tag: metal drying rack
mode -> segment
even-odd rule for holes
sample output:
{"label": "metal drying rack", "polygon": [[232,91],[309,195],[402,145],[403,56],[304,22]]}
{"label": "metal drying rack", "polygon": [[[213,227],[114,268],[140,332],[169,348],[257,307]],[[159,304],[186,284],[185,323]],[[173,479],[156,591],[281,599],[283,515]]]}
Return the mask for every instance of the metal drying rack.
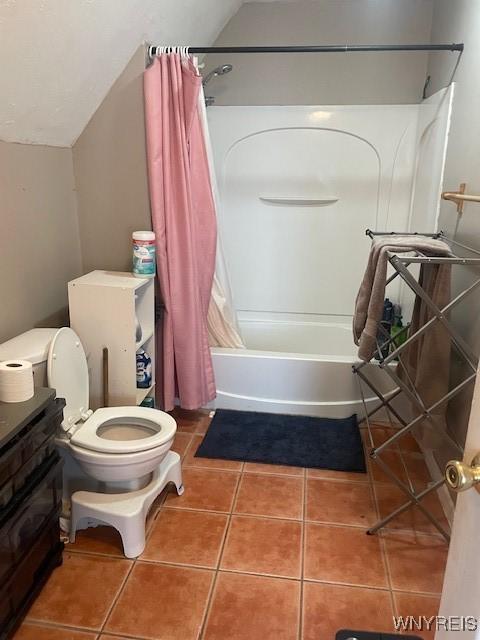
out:
{"label": "metal drying rack", "polygon": [[[411,264],[446,264],[480,267],[480,252],[445,236],[442,232],[428,233],[375,232],[367,229],[366,234],[372,239],[382,236],[421,236],[444,240],[452,250],[450,256],[432,256],[413,250],[407,254],[398,254],[388,251],[388,260],[394,271],[386,280],[386,286],[398,277],[419,297],[431,312],[431,318],[402,343],[398,345],[398,332],[393,338],[379,323],[379,331],[384,333],[385,340],[380,344],[377,338],[377,349],[372,360],[354,365],[353,371],[357,378],[365,414],[362,420],[366,423],[371,450],[370,457],[381,469],[385,474],[393,480],[408,499],[405,503],[377,522],[367,533],[374,534],[393,519],[415,505],[436,528],[448,542],[449,534],[438,520],[421,501],[429,494],[437,490],[445,482],[444,478],[431,481],[423,490],[417,491],[409,476],[407,466],[403,463],[407,483],[397,476],[381,457],[382,453],[411,431],[424,420],[433,421],[433,412],[454,397],[475,380],[477,368],[477,358],[469,346],[449,320],[447,314],[480,285],[480,274],[471,285],[462,290],[444,308],[439,308],[408,269]],[[433,326],[437,322],[442,324],[461,357],[471,371],[464,380],[455,386],[429,407],[425,405],[407,372],[406,381],[398,375],[399,366],[407,371],[402,361],[402,354],[410,345]],[[371,418],[382,409],[387,410],[391,424],[395,429],[395,433],[379,446],[375,446],[371,428]],[[393,381],[396,389],[384,394],[373,381],[369,379],[367,365],[375,364]],[[402,393],[419,412],[412,420],[405,420],[392,403]],[[380,402],[376,407],[369,411],[366,402],[362,382],[372,391]],[[461,451],[460,446],[443,430],[441,435]],[[457,254],[458,250],[470,252],[477,257],[465,257]],[[387,347],[390,352],[384,358],[382,351]],[[400,425],[394,425],[392,415]],[[402,330],[408,332],[408,325]]]}

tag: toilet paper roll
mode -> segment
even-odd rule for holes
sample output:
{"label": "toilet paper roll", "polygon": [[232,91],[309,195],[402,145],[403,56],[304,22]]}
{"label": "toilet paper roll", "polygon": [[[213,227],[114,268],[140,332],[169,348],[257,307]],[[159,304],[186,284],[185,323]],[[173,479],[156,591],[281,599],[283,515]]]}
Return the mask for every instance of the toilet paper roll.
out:
{"label": "toilet paper roll", "polygon": [[23,360],[7,360],[0,363],[0,401],[9,403],[26,401],[34,395],[33,371],[31,362]]}

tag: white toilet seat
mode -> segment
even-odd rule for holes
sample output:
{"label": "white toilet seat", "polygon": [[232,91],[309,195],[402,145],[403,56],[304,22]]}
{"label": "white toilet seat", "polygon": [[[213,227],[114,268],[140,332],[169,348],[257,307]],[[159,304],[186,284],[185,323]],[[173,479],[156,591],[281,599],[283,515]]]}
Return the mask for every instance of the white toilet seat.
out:
{"label": "white toilet seat", "polygon": [[[95,411],[78,429],[72,436],[70,442],[74,446],[101,453],[114,454],[136,453],[150,450],[172,441],[176,431],[176,421],[168,414],[154,409],[143,407],[128,406],[126,407],[117,407],[101,408]],[[130,424],[144,426],[155,432],[150,436],[132,440],[113,440],[102,437],[98,432],[100,428],[116,422],[126,425]]]}
{"label": "white toilet seat", "polygon": [[[72,448],[85,450],[114,456],[144,452],[162,448],[167,442],[170,446],[176,431],[176,422],[169,414],[148,407],[129,406],[111,407],[97,409],[92,415],[88,408],[89,386],[87,360],[79,338],[71,328],[63,327],[57,331],[50,343],[48,358],[48,378],[50,386],[55,388],[59,397],[65,398],[66,402],[62,426],[69,435]],[[142,427],[152,434],[145,437],[127,437],[128,426],[133,427]],[[101,428],[110,426],[114,432],[117,425],[117,437],[109,438],[106,433],[102,437]],[[126,438],[122,440],[122,430]]]}

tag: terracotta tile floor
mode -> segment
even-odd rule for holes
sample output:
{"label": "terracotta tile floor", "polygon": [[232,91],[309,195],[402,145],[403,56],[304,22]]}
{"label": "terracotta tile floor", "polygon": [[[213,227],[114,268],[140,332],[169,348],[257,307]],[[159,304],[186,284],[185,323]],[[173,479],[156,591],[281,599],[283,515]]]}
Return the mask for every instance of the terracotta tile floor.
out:
{"label": "terracotta tile floor", "polygon": [[[179,426],[174,448],[183,458],[185,493],[182,497],[166,492],[153,505],[147,527],[147,544],[144,553],[135,561],[124,559],[119,535],[107,526],[80,532],[74,545],[66,546],[63,565],[56,569],[15,636],[15,640],[278,640],[333,640],[340,627],[393,632],[392,614],[430,616],[437,613],[447,550],[445,543],[419,511],[409,511],[376,537],[364,535],[368,525],[400,503],[402,496],[383,474],[342,473],[281,466],[197,459],[193,456],[210,422],[206,412],[174,412]],[[414,472],[420,479],[423,463],[413,442],[406,440],[404,450],[412,459]],[[376,428],[377,443],[387,436],[385,427]],[[431,496],[431,507],[439,514],[438,498]],[[434,635],[427,631],[421,637],[430,640]],[[396,467],[396,456],[390,456]]]}

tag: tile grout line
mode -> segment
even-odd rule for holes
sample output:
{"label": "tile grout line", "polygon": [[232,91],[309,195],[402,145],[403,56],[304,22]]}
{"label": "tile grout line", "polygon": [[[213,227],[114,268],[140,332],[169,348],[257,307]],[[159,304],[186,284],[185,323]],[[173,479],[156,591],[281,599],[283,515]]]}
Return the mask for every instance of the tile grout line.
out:
{"label": "tile grout line", "polygon": [[380,536],[379,540],[382,552],[382,556],[385,568],[387,578],[387,582],[389,587],[390,597],[393,616],[397,614],[396,605],[396,601],[394,596],[392,576],[388,557],[387,548],[386,542],[384,538]]}
{"label": "tile grout line", "polygon": [[[78,631],[84,633],[89,633],[93,635],[97,635],[100,634],[100,630],[89,627],[85,627],[77,626],[73,627],[62,623],[43,620],[26,616],[22,621],[21,626],[24,624],[28,624],[32,626],[37,626],[43,628],[47,628],[59,629],[72,632],[73,631]],[[20,627],[15,631],[19,631]]]}
{"label": "tile grout line", "polygon": [[117,640],[117,638],[120,640],[150,640],[144,636],[138,636],[130,635],[130,634],[118,636],[118,634],[112,633],[108,631],[104,631],[103,633],[96,638],[96,640],[100,640],[101,637],[108,638],[106,639],[111,638]]}
{"label": "tile grout line", "polygon": [[[365,524],[356,524],[341,522],[335,522],[327,520],[310,520],[306,518],[305,522],[310,524],[327,525],[333,527],[365,530]],[[302,517],[296,518],[286,516],[268,515],[263,515],[256,513],[240,512],[236,512],[233,514],[258,519],[270,519],[291,522],[302,522]],[[223,511],[176,506],[168,504],[162,505],[162,509],[167,509],[198,512],[222,515],[228,515],[229,511]],[[395,530],[404,535],[407,534],[417,533],[410,530]],[[439,536],[434,536],[428,533],[418,532],[419,536],[432,537],[436,538]],[[87,552],[97,554],[98,552]],[[80,550],[76,552],[84,552]]]}
{"label": "tile grout line", "polygon": [[103,632],[112,612],[120,597],[135,566],[137,561],[136,557],[132,562],[131,566],[124,579],[115,597],[114,598],[112,603],[108,610],[104,620],[98,632],[100,636]]}
{"label": "tile grout line", "polygon": [[[392,584],[392,580],[386,545],[384,538],[380,534],[376,534],[379,541],[384,569],[387,580],[387,584],[389,593],[391,610],[393,615],[396,615],[396,607]],[[370,488],[374,504],[374,506],[378,519],[381,519],[381,515],[379,503],[375,486],[375,481],[372,473],[369,471]]]}
{"label": "tile grout line", "polygon": [[[203,633],[210,604],[213,595],[216,582],[216,578],[222,554],[223,549],[229,529],[231,516],[231,508],[229,512],[214,512],[206,510],[183,508],[167,506],[166,500],[163,501],[161,510],[172,509],[197,512],[216,513],[219,515],[228,515],[227,520],[220,547],[213,573],[214,575],[210,586],[201,621],[195,640],[200,640]],[[181,459],[182,467],[182,475],[184,469],[189,467],[184,464],[185,459],[193,445],[195,436],[204,434],[197,434],[196,429],[191,434],[190,440]],[[182,566],[192,568],[201,568],[190,565],[184,565],[173,563],[164,563],[146,560],[152,564],[166,564],[170,566]],[[240,480],[241,472],[238,475],[236,490]],[[202,469],[202,467],[196,467],[192,466],[193,469]],[[224,471],[219,469],[214,469],[214,471]],[[212,567],[207,568],[211,571]]]}
{"label": "tile grout line", "polygon": [[231,526],[233,513],[236,503],[238,493],[240,489],[243,473],[244,463],[242,463],[242,470],[238,475],[238,479],[233,498],[228,515],[228,520],[224,535],[220,548],[210,591],[205,606],[201,625],[196,640],[203,640],[205,634],[215,592],[222,559],[224,550]]}
{"label": "tile grout line", "polygon": [[299,518],[291,518],[284,516],[265,515],[261,515],[253,513],[245,512],[237,512],[233,515],[235,515],[254,518],[259,519],[269,519],[273,520],[290,522],[297,523],[301,523],[303,519]]}
{"label": "tile grout line", "polygon": [[[155,523],[162,512],[171,510],[176,511],[183,511],[223,516],[228,516],[229,512],[211,511],[213,510],[174,507],[162,504],[148,529],[147,540],[151,537]],[[82,555],[98,557],[109,557],[119,559],[125,559],[123,553],[111,551],[97,551],[79,548],[81,549],[69,548],[67,545],[66,552],[76,555],[80,554]],[[342,529],[365,530],[365,526],[347,523],[318,520],[305,520],[306,524]],[[435,540],[444,540],[441,536],[421,531],[417,531],[412,529],[385,529],[385,531],[390,533],[395,536],[416,536],[427,539],[431,538]],[[255,514],[243,513],[238,513],[237,516],[260,520],[272,520],[288,522],[301,522],[301,520],[290,519],[284,516],[267,516]],[[148,560],[154,563],[155,560]],[[182,563],[173,563],[178,564],[182,565]]]}
{"label": "tile grout line", "polygon": [[[210,565],[200,565],[162,560],[154,560],[138,557],[135,562],[141,564],[168,566],[172,566],[180,568],[187,568],[195,570],[215,572],[216,568]],[[380,591],[389,591],[390,587],[386,585],[379,586],[379,585],[353,583],[317,578],[308,578],[304,577],[303,581],[309,583],[317,583]],[[220,572],[250,575],[299,582],[302,578],[286,575],[282,575],[271,573],[261,573],[249,570],[226,568],[221,568]],[[442,593],[417,590],[410,590],[406,588],[396,588],[392,587],[393,592],[432,597],[438,597]],[[30,618],[36,622],[48,625],[57,625],[62,626],[62,623],[58,623]],[[226,537],[226,528],[222,538],[221,548]],[[109,556],[113,559],[120,559],[116,556]],[[242,515],[236,514],[231,514],[234,516],[243,517]],[[84,627],[84,629],[92,630],[92,628]],[[72,628],[67,625],[63,625],[68,628]]]}
{"label": "tile grout line", "polygon": [[305,520],[306,516],[307,488],[307,469],[304,469],[303,480],[303,490],[301,536],[301,564],[300,587],[299,617],[298,624],[298,640],[301,640],[303,636],[303,606],[304,584],[305,562],[305,551],[306,529],[306,524]]}

